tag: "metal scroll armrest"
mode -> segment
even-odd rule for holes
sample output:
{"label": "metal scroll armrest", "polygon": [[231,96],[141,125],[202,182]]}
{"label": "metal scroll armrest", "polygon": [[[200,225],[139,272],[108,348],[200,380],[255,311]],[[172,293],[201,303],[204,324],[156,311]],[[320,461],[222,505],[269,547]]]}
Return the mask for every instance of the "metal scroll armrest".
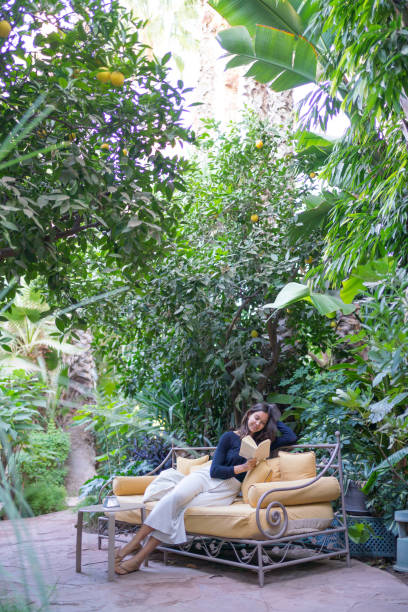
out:
{"label": "metal scroll armrest", "polygon": [[277,540],[283,536],[287,530],[288,520],[288,516],[286,508],[281,502],[273,501],[268,504],[265,510],[265,520],[269,526],[276,529],[278,527],[278,533],[272,533],[263,528],[261,522],[261,511],[263,502],[268,495],[272,493],[302,489],[311,485],[316,482],[332,467],[336,456],[340,459],[339,451],[340,449],[340,433],[336,432],[337,443],[333,445],[315,445],[314,448],[332,448],[331,454],[329,460],[325,465],[323,469],[316,477],[301,485],[284,487],[271,489],[262,494],[257,503],[256,512],[256,520],[259,531],[268,539],[273,540]]}

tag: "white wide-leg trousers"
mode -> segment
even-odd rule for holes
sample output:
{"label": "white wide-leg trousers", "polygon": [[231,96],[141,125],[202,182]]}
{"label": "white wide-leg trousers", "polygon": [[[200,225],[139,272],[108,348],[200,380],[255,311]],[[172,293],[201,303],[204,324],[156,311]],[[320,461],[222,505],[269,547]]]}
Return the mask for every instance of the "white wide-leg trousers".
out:
{"label": "white wide-leg trousers", "polygon": [[145,524],[153,528],[152,536],[167,544],[181,544],[187,540],[184,524],[184,514],[186,509],[191,506],[207,506],[228,505],[232,503],[240,489],[241,483],[235,477],[224,480],[210,478],[210,467],[204,467],[186,476],[172,468],[164,471],[147,487],[144,496],[144,502],[159,500],[145,521]]}

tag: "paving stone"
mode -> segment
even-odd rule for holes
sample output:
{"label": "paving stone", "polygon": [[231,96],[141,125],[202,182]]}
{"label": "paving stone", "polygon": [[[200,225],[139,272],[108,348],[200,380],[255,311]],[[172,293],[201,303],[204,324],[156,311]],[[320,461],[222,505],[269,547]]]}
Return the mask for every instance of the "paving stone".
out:
{"label": "paving stone", "polygon": [[135,573],[115,578],[114,582],[107,582],[107,549],[98,551],[96,534],[83,533],[82,574],[75,573],[76,516],[71,510],[22,520],[17,527],[19,536],[10,520],[0,522],[0,601],[13,593],[27,591],[32,602],[41,602],[39,585],[50,592],[50,611],[55,612],[131,612],[145,611],[150,612],[274,612],[408,612],[408,586],[390,574],[355,560],[348,569],[342,561],[330,560],[306,563],[297,567],[280,568],[266,575],[264,588],[258,587],[256,574],[243,570],[181,557],[173,556],[169,565],[164,566],[158,553],[149,562],[149,566]]}

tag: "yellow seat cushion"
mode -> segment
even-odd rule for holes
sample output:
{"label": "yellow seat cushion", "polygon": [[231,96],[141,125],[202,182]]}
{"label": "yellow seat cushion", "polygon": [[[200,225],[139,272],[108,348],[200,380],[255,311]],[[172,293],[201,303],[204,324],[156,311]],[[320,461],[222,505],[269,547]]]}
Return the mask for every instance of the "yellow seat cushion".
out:
{"label": "yellow seat cushion", "polygon": [[201,466],[209,461],[209,455],[204,455],[204,456],[193,459],[178,456],[176,462],[176,470],[185,475],[189,475],[190,471],[193,466],[198,466],[203,467]]}
{"label": "yellow seat cushion", "polygon": [[253,484],[265,482],[279,471],[280,475],[279,462],[279,458],[262,461],[251,470],[247,472],[241,486],[242,497],[245,503],[248,503],[248,490]]}
{"label": "yellow seat cushion", "polygon": [[313,451],[301,453],[296,453],[281,451],[279,451],[280,466],[281,480],[286,481],[315,478],[316,476],[316,459],[315,454]]}
{"label": "yellow seat cushion", "polygon": [[336,500],[340,494],[340,487],[336,478],[332,476],[328,477],[322,477],[314,483],[299,489],[273,492],[274,489],[279,489],[291,486],[306,485],[311,479],[305,479],[293,480],[289,482],[285,481],[253,484],[248,491],[248,503],[255,508],[261,496],[268,491],[273,490],[270,494],[266,496],[262,503],[262,508],[265,508],[270,502],[275,501],[280,502],[286,506],[327,502]]}
{"label": "yellow seat cushion", "polygon": [[[227,506],[194,506],[187,509],[185,515],[185,524],[187,532],[196,534],[237,539],[251,539],[264,540],[265,536],[259,532],[256,521],[256,509],[249,505],[241,502],[236,502]],[[328,528],[333,520],[333,512],[331,504],[327,503],[298,505],[287,507],[288,519],[288,525],[285,535],[295,535],[303,533],[309,533]],[[120,520],[135,524],[140,524],[140,510],[134,510],[115,513],[116,520]],[[268,529],[272,533],[278,533],[279,527],[268,527],[265,516],[266,510],[261,510],[261,523],[264,529]],[[144,501],[142,496],[121,496],[120,501],[126,503],[132,503]],[[146,516],[154,506],[157,502],[147,502],[146,507]]]}
{"label": "yellow seat cushion", "polygon": [[154,480],[156,476],[149,476],[119,476],[114,478],[113,483],[113,493],[116,495],[142,495],[145,491],[148,485]]}

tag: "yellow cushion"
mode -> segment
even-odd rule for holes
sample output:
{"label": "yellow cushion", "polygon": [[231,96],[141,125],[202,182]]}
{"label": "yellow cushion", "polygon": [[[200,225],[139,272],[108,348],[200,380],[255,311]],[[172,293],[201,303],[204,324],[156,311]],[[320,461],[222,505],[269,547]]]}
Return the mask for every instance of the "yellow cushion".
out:
{"label": "yellow cushion", "polygon": [[279,457],[275,457],[277,458],[268,459],[267,458],[266,463],[270,471],[268,475],[265,480],[266,482],[277,481],[281,480],[280,464],[280,460]]}
{"label": "yellow cushion", "polygon": [[[317,481],[310,485],[303,488],[290,491],[281,491],[273,492],[266,496],[262,503],[262,508],[266,507],[271,501],[278,501],[287,506],[304,504],[319,503],[333,501],[339,497],[340,493],[340,487],[336,478],[332,476],[328,477],[322,477]],[[285,481],[253,484],[248,491],[248,502],[251,506],[256,507],[259,499],[265,492],[290,486],[297,486],[306,484],[311,479],[302,479],[300,480],[293,480],[289,482]]]}
{"label": "yellow cushion", "polygon": [[266,461],[262,461],[252,469],[247,472],[241,486],[241,490],[243,499],[245,503],[248,503],[248,490],[251,485],[258,483],[264,483],[270,474],[271,470],[268,465]]}
{"label": "yellow cushion", "polygon": [[[193,506],[187,509],[185,515],[185,524],[187,532],[218,537],[265,540],[265,536],[259,532],[256,521],[256,509],[247,504],[240,502],[235,502],[231,505],[206,507],[202,506]],[[309,504],[287,507],[288,524],[286,536],[312,532],[328,528],[333,520],[333,510],[331,504],[327,503]],[[115,519],[133,524],[140,524],[140,510],[134,510],[115,513]],[[268,529],[273,533],[278,533],[278,527],[268,527],[265,516],[266,510],[261,510],[260,518],[263,529]],[[121,496],[119,502],[131,503],[144,501],[142,496]],[[146,507],[146,517],[157,502],[147,502]]]}
{"label": "yellow cushion", "polygon": [[288,481],[303,479],[308,479],[316,477],[316,460],[314,452],[295,453],[280,451],[279,452],[281,480]]}
{"label": "yellow cushion", "polygon": [[190,469],[190,473],[191,473],[203,468],[210,467],[212,463],[212,461],[208,461],[203,464],[196,465],[192,465]]}
{"label": "yellow cushion", "polygon": [[195,459],[191,459],[183,457],[177,457],[176,468],[179,472],[185,475],[189,474],[192,466],[201,465],[209,461],[209,455],[205,455]]}
{"label": "yellow cushion", "polygon": [[148,485],[153,481],[156,476],[135,476],[129,477],[123,476],[119,476],[114,478],[113,483],[113,493],[116,495],[142,495],[145,491]]}

